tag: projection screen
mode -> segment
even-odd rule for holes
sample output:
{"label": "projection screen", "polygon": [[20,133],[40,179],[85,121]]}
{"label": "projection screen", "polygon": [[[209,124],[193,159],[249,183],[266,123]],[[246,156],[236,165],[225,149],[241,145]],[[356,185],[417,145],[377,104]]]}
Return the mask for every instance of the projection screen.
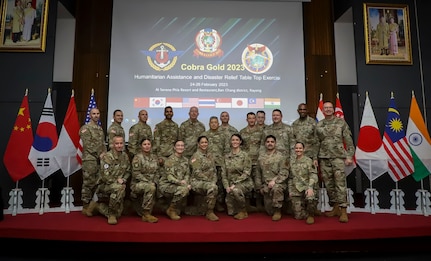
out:
{"label": "projection screen", "polygon": [[172,106],[174,111],[173,120],[179,124],[188,118],[189,107],[196,105],[199,109],[199,119],[207,128],[210,116],[219,116],[222,111],[229,111],[231,124],[239,130],[247,125],[246,113],[262,110],[267,114],[266,123],[271,124],[271,113],[274,108],[279,108],[283,113],[283,121],[290,125],[298,116],[296,111],[298,103],[305,102],[305,91],[302,2],[228,1],[159,0],[155,1],[125,0],[114,0],[113,13],[109,84],[108,115],[107,119],[108,125],[112,120],[112,114],[115,109],[121,109],[124,114],[123,126],[127,137],[129,128],[138,121],[138,113],[142,108],[149,112],[148,124],[154,129],[155,125],[164,119],[164,106]]}

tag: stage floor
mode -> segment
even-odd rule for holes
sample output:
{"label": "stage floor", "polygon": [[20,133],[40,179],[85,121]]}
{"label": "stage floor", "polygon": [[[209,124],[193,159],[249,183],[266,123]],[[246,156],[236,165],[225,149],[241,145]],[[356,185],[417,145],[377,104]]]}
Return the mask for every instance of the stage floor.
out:
{"label": "stage floor", "polygon": [[46,240],[101,242],[169,243],[223,243],[234,242],[238,243],[320,241],[368,240],[379,239],[427,237],[431,236],[431,217],[422,215],[401,215],[381,213],[374,214],[354,212],[349,214],[349,223],[340,223],[336,217],[317,216],[314,225],[307,225],[304,220],[296,220],[285,214],[279,222],[272,221],[270,216],[262,213],[251,213],[247,219],[236,221],[233,217],[218,213],[220,220],[216,222],[209,221],[202,216],[191,216],[183,215],[181,220],[177,221],[169,220],[164,214],[158,215],[159,222],[153,224],[142,222],[138,215],[130,215],[121,217],[117,225],[107,225],[107,219],[101,216],[87,217],[83,215],[78,211],[73,211],[69,213],[58,212],[18,214],[14,216],[6,213],[4,220],[0,222],[0,238]]}

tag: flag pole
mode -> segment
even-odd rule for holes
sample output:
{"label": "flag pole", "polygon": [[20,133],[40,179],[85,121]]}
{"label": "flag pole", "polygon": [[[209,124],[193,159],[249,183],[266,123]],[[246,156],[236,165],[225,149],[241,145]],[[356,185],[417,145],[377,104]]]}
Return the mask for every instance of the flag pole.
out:
{"label": "flag pole", "polygon": [[371,213],[374,214],[375,214],[374,199],[374,192],[372,181],[373,181],[372,174],[372,167],[371,160],[369,160],[369,168],[371,173],[370,174],[370,203]]}

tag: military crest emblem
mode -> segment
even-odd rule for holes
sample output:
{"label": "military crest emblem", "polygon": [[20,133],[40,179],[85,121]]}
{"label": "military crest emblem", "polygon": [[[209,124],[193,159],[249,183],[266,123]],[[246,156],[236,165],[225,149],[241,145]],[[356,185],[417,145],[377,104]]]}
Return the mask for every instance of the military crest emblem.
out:
{"label": "military crest emblem", "polygon": [[219,57],[223,56],[223,50],[220,49],[222,42],[222,38],[220,34],[214,29],[210,28],[206,28],[201,30],[196,34],[195,38],[195,42],[196,48],[194,51],[194,56],[200,56],[208,58]]}
{"label": "military crest emblem", "polygon": [[161,42],[152,45],[148,50],[140,51],[147,56],[147,60],[150,67],[157,71],[167,71],[174,67],[177,61],[178,56],[182,55],[184,51],[177,51],[173,45],[166,43]]}
{"label": "military crest emblem", "polygon": [[261,74],[267,72],[271,67],[273,63],[273,56],[271,50],[267,46],[257,43],[248,45],[243,51],[242,56],[242,62],[245,68],[250,72],[254,74]]}

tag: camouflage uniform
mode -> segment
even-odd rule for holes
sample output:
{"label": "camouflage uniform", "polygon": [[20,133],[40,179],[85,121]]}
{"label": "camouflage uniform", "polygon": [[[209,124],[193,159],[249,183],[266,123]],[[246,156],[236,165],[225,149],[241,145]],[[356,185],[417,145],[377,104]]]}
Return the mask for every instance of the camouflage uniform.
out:
{"label": "camouflage uniform", "polygon": [[253,188],[253,182],[251,178],[251,170],[252,164],[251,159],[248,154],[244,151],[240,150],[236,155],[231,152],[225,155],[225,172],[221,173],[223,174],[222,180],[225,191],[229,186],[235,185],[235,188],[231,192],[226,195],[226,202],[228,213],[228,215],[233,215],[246,209],[246,201],[245,194],[251,192]]}
{"label": "camouflage uniform", "polygon": [[290,159],[292,149],[294,145],[293,138],[292,127],[282,122],[278,124],[273,124],[269,125],[263,129],[263,133],[261,141],[261,153],[264,153],[266,149],[265,146],[265,140],[267,136],[271,134],[272,135],[276,137],[276,149],[281,152],[285,155],[287,159]]}
{"label": "camouflage uniform", "polygon": [[308,116],[305,118],[299,118],[294,121],[291,126],[293,134],[293,143],[299,142],[303,143],[305,147],[304,155],[314,160],[317,160],[318,146],[317,148],[318,143],[316,133],[316,120]]}
{"label": "camouflage uniform", "polygon": [[254,183],[254,189],[259,192],[260,187],[256,186],[256,168],[258,161],[259,154],[262,136],[263,130],[262,128],[258,126],[253,126],[255,127],[251,128],[248,126],[240,130],[240,134],[243,140],[242,149],[246,152],[247,152],[252,162],[252,169],[251,176]]}
{"label": "camouflage uniform", "polygon": [[107,217],[113,215],[120,218],[123,209],[124,198],[126,193],[126,186],[125,181],[123,184],[119,184],[117,180],[120,179],[127,180],[131,174],[131,167],[130,160],[126,152],[122,152],[118,153],[110,149],[101,159],[101,174],[98,182],[97,195],[99,199],[99,204],[98,208],[99,212]]}
{"label": "camouflage uniform", "polygon": [[233,134],[238,133],[239,133],[237,129],[231,125],[230,124],[226,126],[220,125],[219,128],[220,129],[224,132],[228,140],[229,139],[230,139]]}
{"label": "camouflage uniform", "polygon": [[107,131],[108,139],[108,147],[111,148],[112,148],[112,140],[114,136],[122,136],[124,141],[125,141],[125,133],[123,128],[119,123],[115,122],[113,122],[109,127]]}
{"label": "camouflage uniform", "polygon": [[128,150],[132,158],[136,155],[141,151],[141,145],[140,143],[143,138],[148,138],[152,141],[153,140],[153,136],[152,131],[150,126],[145,123],[141,121],[137,123],[130,127],[129,131]]}
{"label": "camouflage uniform", "polygon": [[208,153],[210,153],[214,156],[215,160],[215,164],[217,169],[217,175],[218,181],[217,179],[218,191],[217,202],[220,204],[224,204],[225,198],[225,192],[223,188],[222,178],[222,174],[225,170],[224,169],[224,155],[230,151],[229,141],[226,136],[224,132],[219,128],[215,131],[210,129],[206,131],[201,134],[207,137],[209,142],[208,147]]}
{"label": "camouflage uniform", "polygon": [[187,197],[189,193],[189,190],[186,185],[181,184],[181,181],[184,180],[189,184],[190,174],[190,168],[189,163],[187,158],[183,156],[178,157],[173,153],[166,161],[164,165],[164,175],[161,176],[159,182],[158,190],[161,195],[171,200],[171,204],[175,205],[178,211],[186,202]]}
{"label": "camouflage uniform", "polygon": [[[317,170],[314,164],[312,159],[304,155],[304,156],[299,159],[293,159],[291,165],[291,170],[290,174],[288,178],[288,189],[292,202],[293,213],[295,219],[303,219],[309,216],[313,216],[316,210],[318,199],[317,195],[318,191],[318,181]],[[305,191],[311,187],[314,191],[314,195],[310,197],[305,195]]]}
{"label": "camouflage uniform", "polygon": [[189,119],[181,123],[181,124],[179,128],[179,139],[184,141],[185,145],[185,150],[183,154],[185,157],[189,158],[196,152],[197,148],[197,140],[201,133],[205,131],[205,127],[203,123],[197,120],[194,122]]}
{"label": "camouflage uniform", "polygon": [[153,154],[145,155],[140,151],[132,160],[132,169],[131,192],[131,198],[134,203],[134,207],[138,214],[142,216],[143,211],[147,211],[151,213],[155,204],[156,196],[156,191],[157,185],[159,178],[162,174],[163,169],[159,165],[157,156]]}
{"label": "camouflage uniform", "polygon": [[100,164],[100,155],[106,151],[105,140],[105,135],[103,130],[98,124],[89,123],[81,127],[79,133],[80,138],[83,144],[82,159],[82,165],[83,181],[81,194],[81,198],[85,207],[92,199],[97,187],[97,182],[99,178]]}
{"label": "camouflage uniform", "polygon": [[165,160],[174,153],[174,144],[178,139],[179,135],[179,129],[178,124],[173,121],[166,119],[156,125],[154,130],[155,150],[156,155],[160,158],[162,158]]}
{"label": "camouflage uniform", "polygon": [[[271,155],[265,152],[260,154],[258,159],[257,172],[257,185],[263,193],[264,199],[264,204],[266,212],[270,215],[274,214],[275,210],[281,210],[287,189],[287,179],[289,175],[289,162],[284,154],[278,151],[274,151]],[[270,189],[267,184],[272,180],[275,180],[275,185]]]}
{"label": "camouflage uniform", "polygon": [[[316,129],[319,145],[318,158],[323,180],[327,189],[330,205],[339,204],[340,207],[347,208],[347,191],[345,169],[345,163],[344,161],[346,158],[351,159],[354,154],[354,146],[351,132],[349,127],[345,120],[334,116],[330,119],[324,119],[318,122]],[[345,142],[346,149],[343,147]]]}
{"label": "camouflage uniform", "polygon": [[191,174],[191,182],[192,190],[197,193],[205,196],[205,206],[194,206],[198,208],[197,212],[204,214],[209,210],[213,210],[215,206],[218,193],[217,178],[217,174],[216,169],[215,160],[214,156],[210,153],[204,154],[199,148],[193,155],[190,160]]}

